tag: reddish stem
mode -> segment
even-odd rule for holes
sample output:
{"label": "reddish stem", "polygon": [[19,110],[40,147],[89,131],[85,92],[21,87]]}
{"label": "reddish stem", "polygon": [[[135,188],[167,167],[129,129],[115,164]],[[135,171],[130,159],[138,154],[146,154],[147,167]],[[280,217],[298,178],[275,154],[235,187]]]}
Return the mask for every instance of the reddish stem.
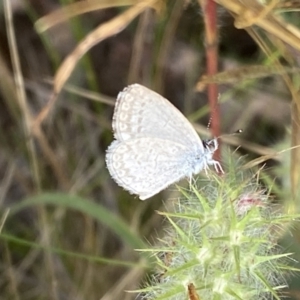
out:
{"label": "reddish stem", "polygon": [[[218,71],[218,41],[217,18],[217,12],[216,14],[217,7],[216,3],[212,0],[198,0],[203,12],[205,28],[205,37],[206,59],[207,75],[211,76],[215,75]],[[220,136],[220,111],[218,103],[218,88],[217,84],[212,83],[207,86],[209,104],[211,115],[211,127],[213,136],[217,137]],[[220,160],[220,147],[215,153],[214,157],[216,160]]]}

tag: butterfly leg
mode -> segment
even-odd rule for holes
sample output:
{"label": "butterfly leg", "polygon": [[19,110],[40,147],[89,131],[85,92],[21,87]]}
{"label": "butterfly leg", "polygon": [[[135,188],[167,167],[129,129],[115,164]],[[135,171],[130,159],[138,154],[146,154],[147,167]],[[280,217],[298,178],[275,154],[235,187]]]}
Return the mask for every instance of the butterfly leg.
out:
{"label": "butterfly leg", "polygon": [[207,164],[204,165],[204,170],[207,177],[209,176],[208,172],[209,168]]}
{"label": "butterfly leg", "polygon": [[218,148],[218,143],[216,138],[213,139],[208,141],[204,144],[204,145],[207,152],[206,155],[206,160],[204,163],[204,168],[206,175],[208,175],[207,170],[209,167],[209,165],[213,165],[217,173],[223,173],[224,175],[224,169],[223,171],[222,167],[219,162],[213,159],[213,155],[214,153]]}
{"label": "butterfly leg", "polygon": [[205,175],[206,175],[209,180],[210,178],[210,176],[208,170],[211,170],[209,168],[209,164],[210,164],[212,163],[207,164],[209,163],[205,163],[204,166]]}
{"label": "butterfly leg", "polygon": [[218,174],[219,172],[223,174],[225,173],[220,163],[219,162],[214,160],[213,163],[215,169]]}

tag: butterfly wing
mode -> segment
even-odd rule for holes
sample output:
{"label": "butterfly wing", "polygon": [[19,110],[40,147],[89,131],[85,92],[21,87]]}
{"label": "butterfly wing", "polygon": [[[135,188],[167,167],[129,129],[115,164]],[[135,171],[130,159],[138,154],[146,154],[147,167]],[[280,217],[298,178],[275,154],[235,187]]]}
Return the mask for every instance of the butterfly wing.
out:
{"label": "butterfly wing", "polygon": [[113,119],[113,126],[115,138],[120,141],[126,141],[134,138],[147,137],[158,137],[165,140],[169,140],[178,143],[191,147],[196,147],[203,149],[202,143],[194,128],[178,109],[173,106],[169,101],[153,91],[145,87],[138,84],[133,84],[124,89],[117,97]]}
{"label": "butterfly wing", "polygon": [[156,194],[171,184],[178,181],[189,174],[189,161],[191,161],[190,153],[186,146],[176,143],[172,141],[155,138],[137,138],[120,142],[116,139],[107,150],[106,159],[107,167],[112,177],[118,184],[131,193],[139,195],[140,199],[144,200]]}

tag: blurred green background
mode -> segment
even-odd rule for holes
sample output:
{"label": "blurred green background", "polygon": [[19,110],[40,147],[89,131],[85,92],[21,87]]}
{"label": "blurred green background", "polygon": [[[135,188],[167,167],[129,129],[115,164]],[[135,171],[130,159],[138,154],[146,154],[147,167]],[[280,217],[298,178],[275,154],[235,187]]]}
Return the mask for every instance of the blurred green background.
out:
{"label": "blurred green background", "polygon": [[[105,165],[105,150],[113,139],[111,124],[114,101],[119,91],[129,84],[137,82],[149,87],[167,98],[193,122],[203,126],[197,127],[207,139],[209,118],[207,90],[195,90],[197,83],[206,70],[204,16],[198,1],[161,1],[152,9],[146,9],[128,25],[122,16],[135,1],[81,1],[81,5],[71,0],[8,0],[0,5],[0,168],[1,172],[0,299],[135,299],[136,295],[125,291],[139,289],[151,271],[151,259],[135,250],[154,244],[163,231],[163,220],[156,212],[168,205],[168,198],[176,197],[176,189],[172,187],[147,201],[143,202],[118,187],[110,177]],[[298,144],[300,133],[298,126],[300,39],[300,1],[269,1],[263,2],[249,1],[249,10],[259,14],[257,8],[272,6],[264,17],[275,27],[278,18],[294,35],[295,44],[290,44],[254,23],[244,29],[237,29],[233,24],[237,15],[220,1],[217,11],[217,23],[219,34],[219,70],[226,73],[221,78],[215,77],[210,80],[218,83],[222,133],[231,133],[242,127],[243,132],[239,137],[230,139],[221,146],[241,154],[249,161],[263,155],[271,155],[261,164],[268,172],[270,185],[274,185],[274,200],[294,209],[299,206],[298,188],[298,152],[287,151],[275,158],[271,154]],[[54,76],[64,60],[94,29],[119,16],[120,29],[103,28],[106,37],[98,41],[80,60],[73,57],[75,68],[41,126],[42,134],[34,135],[32,124],[49,100],[53,91],[53,83],[60,81]],[[292,235],[288,233],[283,239],[283,248],[295,253],[295,259],[300,260],[299,235],[296,225]],[[295,276],[288,292],[293,299],[299,299],[300,279]],[[7,5],[12,13],[10,20]],[[70,12],[76,12],[76,16],[70,16]],[[240,20],[246,16],[241,13]]]}

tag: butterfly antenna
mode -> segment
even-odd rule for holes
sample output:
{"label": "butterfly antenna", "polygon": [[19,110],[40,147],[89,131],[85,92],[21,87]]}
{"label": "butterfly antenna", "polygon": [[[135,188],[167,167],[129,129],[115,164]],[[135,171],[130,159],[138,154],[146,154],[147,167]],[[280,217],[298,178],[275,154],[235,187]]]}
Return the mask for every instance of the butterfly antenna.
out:
{"label": "butterfly antenna", "polygon": [[223,137],[226,136],[224,137],[228,136],[231,136],[238,135],[244,131],[241,129],[236,130],[235,132],[227,134],[224,134],[217,137],[218,139]]}
{"label": "butterfly antenna", "polygon": [[207,125],[207,129],[209,130],[212,122],[212,117],[210,117]]}

